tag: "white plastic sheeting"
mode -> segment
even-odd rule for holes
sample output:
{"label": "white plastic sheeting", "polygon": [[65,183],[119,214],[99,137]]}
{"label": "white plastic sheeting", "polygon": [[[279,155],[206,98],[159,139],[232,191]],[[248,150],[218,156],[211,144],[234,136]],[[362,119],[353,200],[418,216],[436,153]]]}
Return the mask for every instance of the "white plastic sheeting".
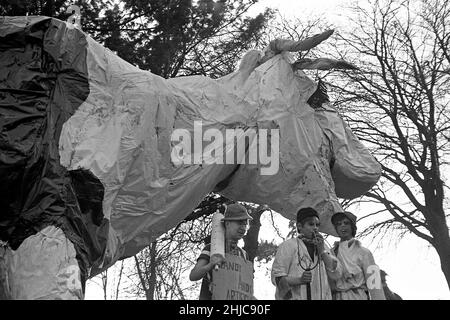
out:
{"label": "white plastic sheeting", "polygon": [[53,226],[49,226],[24,240],[17,250],[12,250],[5,244],[0,247],[0,286],[1,299],[28,300],[76,300],[83,299],[83,293],[80,278],[80,272],[76,258],[76,254],[74,246],[65,236],[62,230]]}
{"label": "white plastic sheeting", "polygon": [[[245,55],[239,71],[217,80],[199,76],[183,77],[167,80],[132,66],[88,37],[87,60],[89,75],[90,94],[72,117],[64,124],[60,138],[60,150],[61,164],[69,170],[83,168],[91,171],[105,186],[103,206],[104,213],[110,224],[107,249],[101,267],[107,267],[120,258],[133,255],[186,217],[217,184],[227,179],[221,186],[221,193],[235,200],[266,204],[289,219],[294,219],[298,208],[312,206],[321,213],[321,231],[331,234],[336,234],[330,222],[331,215],[341,209],[336,193],[343,197],[354,197],[362,194],[378,181],[381,167],[353,134],[331,105],[315,111],[306,102],[317,87],[301,70],[294,72],[287,52],[275,55],[258,66],[262,53],[254,50]],[[173,145],[170,138],[174,129],[187,129],[194,137],[194,121],[202,121],[203,129],[215,128],[225,136],[225,129],[240,128],[244,130],[279,129],[279,171],[273,175],[261,175],[261,165],[199,164],[175,166],[170,157]],[[237,138],[245,140],[245,134]],[[333,159],[334,165],[331,170],[330,164]],[[227,149],[225,153],[235,151]]]}

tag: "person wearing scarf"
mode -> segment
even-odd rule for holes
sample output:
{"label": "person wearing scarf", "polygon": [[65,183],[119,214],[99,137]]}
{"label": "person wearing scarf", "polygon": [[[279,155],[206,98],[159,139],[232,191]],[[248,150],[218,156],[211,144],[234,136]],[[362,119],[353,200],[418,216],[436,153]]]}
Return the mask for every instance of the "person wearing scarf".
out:
{"label": "person wearing scarf", "polygon": [[362,246],[361,242],[355,239],[356,231],[356,216],[350,212],[338,212],[333,215],[331,219],[332,223],[340,237],[340,241],[335,243],[333,248],[333,252],[338,259],[342,267],[342,277],[330,280],[333,293],[333,299],[338,300],[386,300],[383,292],[379,268],[376,264],[370,250]]}
{"label": "person wearing scarf", "polygon": [[338,279],[341,275],[341,269],[338,260],[330,252],[328,247],[324,242],[324,238],[317,232],[320,225],[319,214],[312,208],[302,208],[297,213],[297,225],[298,237],[292,238],[285,241],[278,247],[271,271],[271,277],[272,283],[276,286],[275,299],[280,300],[331,300],[332,296],[329,284],[328,277]]}

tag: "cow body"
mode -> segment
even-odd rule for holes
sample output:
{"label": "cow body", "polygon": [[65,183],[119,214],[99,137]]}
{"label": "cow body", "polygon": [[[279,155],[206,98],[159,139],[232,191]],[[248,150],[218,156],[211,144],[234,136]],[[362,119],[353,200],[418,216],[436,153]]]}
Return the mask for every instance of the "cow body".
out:
{"label": "cow body", "polygon": [[[26,259],[26,251],[40,243],[51,247],[43,255],[65,256],[67,264],[63,272],[55,271],[46,276],[50,281],[52,276],[63,278],[56,287],[68,287],[73,298],[79,298],[80,288],[88,278],[111,266],[118,260],[135,254],[181,221],[212,191],[220,192],[231,199],[266,204],[291,220],[300,207],[314,207],[321,215],[322,231],[331,234],[335,232],[329,220],[332,214],[341,209],[337,196],[351,198],[362,195],[378,181],[381,167],[353,134],[335,110],[328,104],[316,111],[306,103],[318,86],[300,70],[295,72],[285,51],[257,64],[244,57],[241,67],[234,73],[216,80],[200,76],[182,77],[167,80],[129,64],[76,28],[58,20],[45,17],[7,17],[0,26],[2,73],[0,92],[2,101],[0,106],[1,146],[0,170],[3,182],[1,191],[9,195],[2,200],[0,235],[9,258],[0,261],[0,268],[9,280],[10,296],[31,298],[68,297],[57,290],[44,289],[28,296],[20,284],[20,259]],[[225,136],[227,129],[241,129],[244,134],[237,137],[235,142],[258,139],[260,130],[278,130],[280,136],[278,172],[268,175],[261,174],[263,164],[205,163],[179,164],[173,162],[173,132],[177,129],[188,130],[194,137],[195,123],[201,122],[204,129],[213,128]],[[71,268],[76,257],[79,270]],[[224,156],[234,151],[224,147]],[[34,269],[44,268],[49,260]]]}

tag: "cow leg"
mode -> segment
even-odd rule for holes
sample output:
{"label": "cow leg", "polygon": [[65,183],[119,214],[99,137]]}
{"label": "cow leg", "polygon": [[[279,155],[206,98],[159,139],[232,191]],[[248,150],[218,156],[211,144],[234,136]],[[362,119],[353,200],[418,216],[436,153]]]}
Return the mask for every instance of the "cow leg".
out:
{"label": "cow leg", "polygon": [[66,237],[61,229],[53,226],[49,226],[24,240],[16,251],[4,245],[0,247],[0,298],[8,299],[39,300],[54,300],[58,299],[69,300],[78,300],[84,298],[80,276],[80,270],[76,257],[76,252],[74,246]]}

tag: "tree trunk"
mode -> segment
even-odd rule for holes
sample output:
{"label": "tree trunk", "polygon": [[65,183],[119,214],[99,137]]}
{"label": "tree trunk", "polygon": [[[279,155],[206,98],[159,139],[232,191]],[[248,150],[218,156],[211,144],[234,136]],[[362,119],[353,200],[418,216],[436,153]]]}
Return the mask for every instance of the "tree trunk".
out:
{"label": "tree trunk", "polygon": [[104,297],[104,300],[107,300],[107,289],[108,273],[107,275],[108,270],[106,270],[101,273],[102,285]]}
{"label": "tree trunk", "polygon": [[450,290],[450,237],[448,227],[446,223],[445,215],[443,211],[438,214],[434,213],[427,216],[427,222],[429,225],[429,229],[431,234],[433,238],[433,245],[437,252],[439,256],[442,270],[446,279],[449,288]]}
{"label": "tree trunk", "polygon": [[250,226],[248,231],[244,239],[244,250],[248,253],[250,262],[253,262],[257,254],[258,246],[258,240],[260,228],[261,227],[260,218],[262,214],[265,210],[260,206],[254,210],[249,214],[252,216],[253,220],[250,221]]}
{"label": "tree trunk", "polygon": [[154,297],[156,285],[156,248],[157,244],[155,240],[154,242],[151,243],[150,248],[150,260],[151,258],[150,265],[149,288],[146,292],[146,299],[149,300],[154,300]]}
{"label": "tree trunk", "polygon": [[120,285],[123,273],[124,265],[124,260],[121,261],[121,266],[118,278],[118,280],[116,288],[115,300],[118,300],[120,288]]}
{"label": "tree trunk", "polygon": [[441,265],[441,269],[443,272],[445,276],[449,288],[450,290],[450,240],[448,236],[447,239],[436,241],[436,243],[435,247],[440,259]]}

